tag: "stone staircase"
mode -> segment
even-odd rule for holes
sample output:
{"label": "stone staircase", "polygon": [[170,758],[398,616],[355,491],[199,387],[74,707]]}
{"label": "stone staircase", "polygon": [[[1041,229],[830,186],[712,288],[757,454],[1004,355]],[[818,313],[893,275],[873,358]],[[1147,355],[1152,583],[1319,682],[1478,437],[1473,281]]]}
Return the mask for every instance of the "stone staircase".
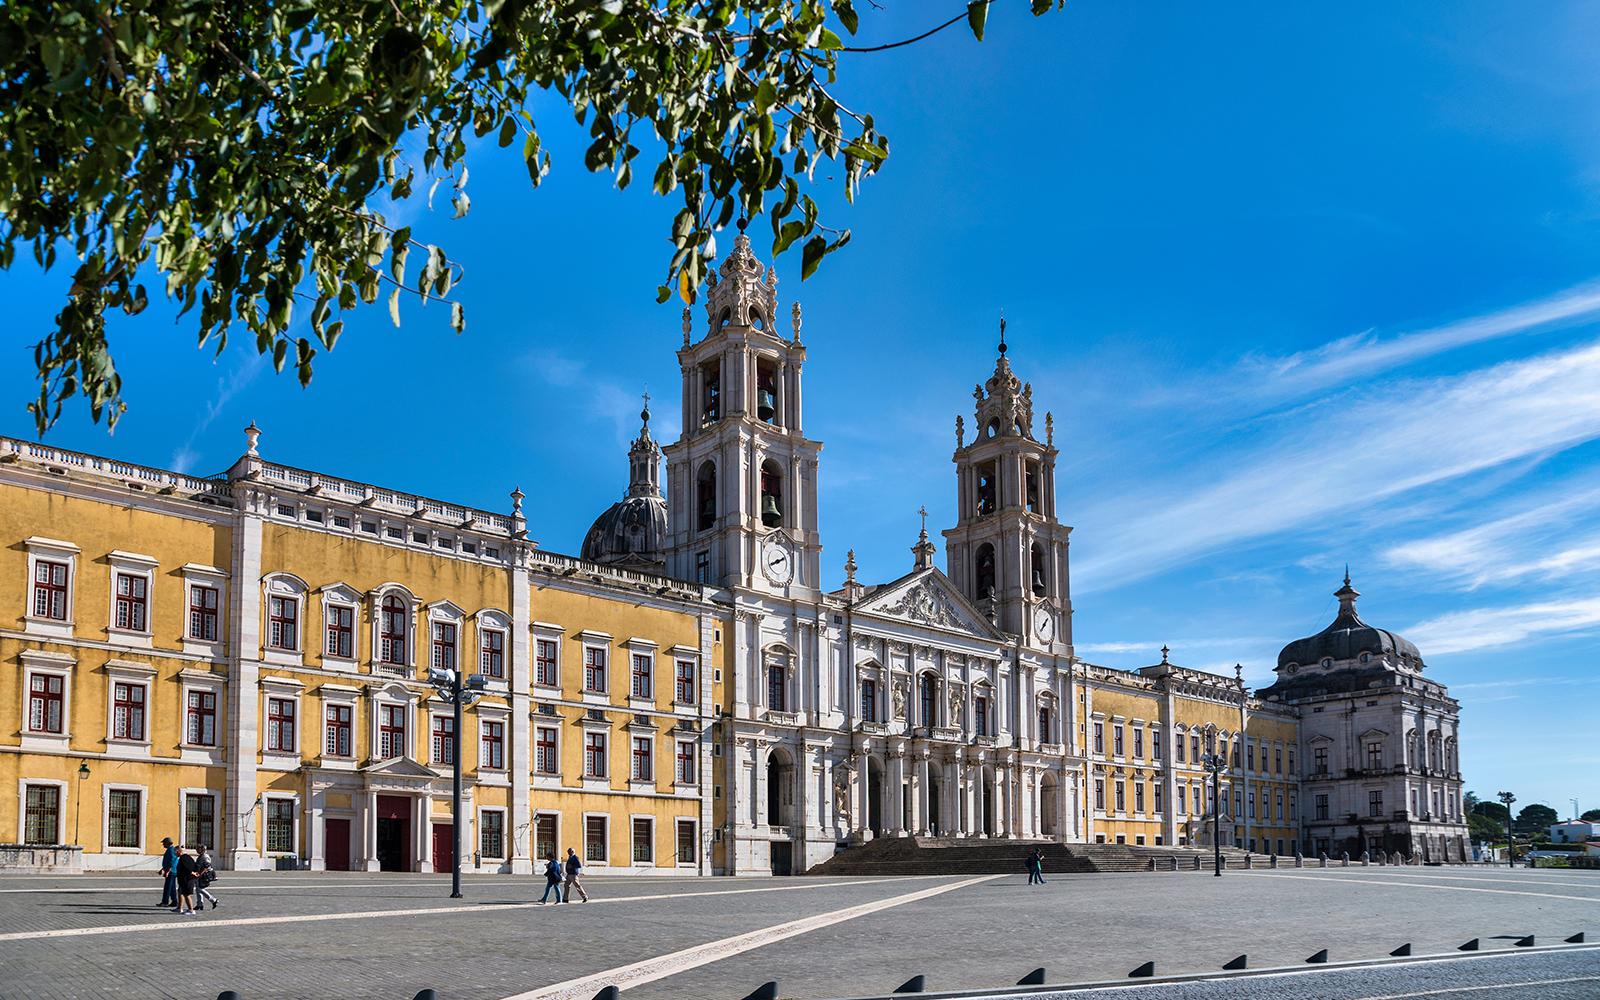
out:
{"label": "stone staircase", "polygon": [[[1067,873],[1175,871],[1211,870],[1214,862],[1210,848],[1153,847],[1116,844],[1075,844],[1068,846],[1051,841],[925,838],[883,838],[837,853],[827,861],[811,868],[804,874],[837,877],[869,876],[1024,873],[1028,856],[1037,848],[1044,851],[1043,867],[1046,874]],[[1225,847],[1223,854],[1225,868],[1243,869],[1246,852]],[[1264,855],[1254,855],[1254,867],[1266,867],[1268,862]]]}

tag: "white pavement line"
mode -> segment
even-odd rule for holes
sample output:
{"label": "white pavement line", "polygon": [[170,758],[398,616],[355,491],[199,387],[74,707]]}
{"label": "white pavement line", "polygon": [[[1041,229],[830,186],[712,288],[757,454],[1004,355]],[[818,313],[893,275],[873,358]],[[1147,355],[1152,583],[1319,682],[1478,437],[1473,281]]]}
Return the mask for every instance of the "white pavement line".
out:
{"label": "white pavement line", "polygon": [[[0,942],[48,938],[148,931],[160,931],[358,919],[385,917],[497,912],[535,908],[546,904],[531,902],[518,904],[499,904],[298,915],[195,921],[174,920],[170,922],[69,928],[0,934]],[[574,906],[684,898],[828,888],[837,888],[839,883],[817,883],[695,893],[680,892],[605,898]]]}
{"label": "white pavement line", "polygon": [[[1499,878],[1470,875],[1460,875],[1431,872],[1424,870],[1404,872],[1404,877],[1422,877],[1463,881],[1504,882],[1525,885],[1553,885],[1590,888],[1600,891],[1600,879],[1580,882],[1549,881],[1539,878]],[[1342,874],[1353,875],[1363,874],[1357,869],[1345,873],[1343,869],[1338,869]],[[1255,871],[1261,874],[1276,874],[1272,869]],[[1335,874],[1335,870],[1329,869],[1326,877],[1342,877]],[[1318,877],[1324,877],[1321,869],[1315,869],[1318,873]]]}
{"label": "white pavement line", "polygon": [[1600,976],[1588,976],[1537,981],[1445,988],[1428,991],[1356,998],[1354,1000],[1405,1000],[1411,998],[1473,992],[1488,990],[1509,989],[1541,985],[1551,985],[1587,981],[1600,981]]}
{"label": "white pavement line", "polygon": [[[1497,894],[1507,894],[1571,900],[1594,903],[1600,903],[1600,897],[1585,897],[1548,893],[1473,887],[1447,884],[1436,882],[1407,882],[1373,879],[1355,879],[1345,878],[1338,881],[1347,882],[1351,881],[1374,884],[1419,887],[1457,891],[1468,891]],[[1275,873],[1268,877],[1321,881],[1326,880],[1316,876],[1300,876]]]}
{"label": "white pavement line", "polygon": [[862,916],[1006,876],[986,875],[799,919],[696,946],[595,974],[514,995],[504,1000],[565,1000],[588,995],[607,985],[615,985],[620,990],[650,982],[789,938]]}

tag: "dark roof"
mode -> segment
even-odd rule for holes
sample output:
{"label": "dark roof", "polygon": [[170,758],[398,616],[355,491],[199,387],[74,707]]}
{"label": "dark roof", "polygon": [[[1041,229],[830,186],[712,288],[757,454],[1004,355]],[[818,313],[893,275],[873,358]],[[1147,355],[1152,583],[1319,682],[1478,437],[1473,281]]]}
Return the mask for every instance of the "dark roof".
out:
{"label": "dark roof", "polygon": [[580,558],[594,562],[611,563],[627,560],[657,563],[664,561],[664,545],[668,532],[667,506],[664,498],[657,496],[632,496],[614,504],[596,519],[582,542]]}
{"label": "dark roof", "polygon": [[1347,612],[1343,612],[1326,628],[1315,635],[1297,640],[1286,645],[1279,654],[1278,665],[1282,667],[1292,663],[1303,665],[1318,663],[1327,657],[1338,661],[1355,659],[1361,652],[1368,652],[1376,656],[1387,654],[1402,654],[1412,659],[1420,660],[1420,654],[1416,646],[1398,634],[1371,626],[1361,620],[1352,607]]}

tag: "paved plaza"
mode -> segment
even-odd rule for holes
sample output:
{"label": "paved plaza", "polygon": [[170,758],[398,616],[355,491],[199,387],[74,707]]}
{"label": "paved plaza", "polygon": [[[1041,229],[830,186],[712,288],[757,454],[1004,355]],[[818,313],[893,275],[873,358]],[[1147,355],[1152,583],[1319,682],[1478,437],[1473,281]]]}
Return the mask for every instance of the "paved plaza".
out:
{"label": "paved plaza", "polygon": [[[1398,996],[1600,997],[1600,947],[1548,951],[1513,948],[1515,939],[1534,934],[1539,949],[1583,931],[1591,942],[1600,939],[1600,874],[1510,869],[1350,868],[1052,876],[1046,886],[1028,886],[1022,874],[856,879],[587,878],[591,903],[536,906],[543,879],[469,876],[463,880],[465,899],[450,900],[448,876],[343,873],[225,873],[215,888],[223,904],[194,917],[181,917],[154,906],[160,881],[150,872],[0,879],[0,998],[4,1000],[213,1000],[223,990],[237,990],[246,1000],[406,1000],[431,987],[442,1000],[586,1000],[608,983],[624,988],[626,1000],[737,1000],[773,979],[782,998],[857,997],[889,993],[915,974],[931,993],[1004,988],[1042,965],[1048,984],[1127,981],[1127,973],[1148,960],[1159,976],[1213,973],[1245,953],[1251,968],[1298,967],[1293,974],[1126,988],[1072,996],[1134,996],[1140,1000],[1293,995],[1343,999]],[[1450,961],[1350,969],[1305,967],[1304,959],[1326,948],[1332,963],[1382,959],[1409,942],[1415,955],[1451,953]],[[1480,940],[1483,953],[1470,955],[1455,950],[1472,937]]]}

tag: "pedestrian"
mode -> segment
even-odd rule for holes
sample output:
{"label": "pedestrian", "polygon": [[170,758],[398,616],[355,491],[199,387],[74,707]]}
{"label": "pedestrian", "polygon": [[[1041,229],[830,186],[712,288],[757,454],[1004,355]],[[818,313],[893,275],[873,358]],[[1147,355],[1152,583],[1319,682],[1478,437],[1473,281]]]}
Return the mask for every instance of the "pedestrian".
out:
{"label": "pedestrian", "polygon": [[569,847],[565,865],[566,874],[565,883],[565,897],[564,901],[570,903],[571,892],[575,889],[579,892],[581,901],[587,902],[587,895],[579,880],[579,874],[582,868],[582,864],[575,850]]}
{"label": "pedestrian", "polygon": [[1042,849],[1036,848],[1027,859],[1027,866],[1029,874],[1029,884],[1045,884],[1042,872],[1043,854]]}
{"label": "pedestrian", "polygon": [[157,906],[172,907],[177,905],[176,878],[175,866],[177,856],[171,838],[163,838],[164,851],[161,862],[161,874],[163,878],[163,887],[162,900]]}
{"label": "pedestrian", "polygon": [[214,910],[219,903],[218,898],[207,889],[217,879],[217,873],[211,860],[207,854],[207,845],[199,845],[195,856],[196,872],[196,903],[203,908],[204,902],[209,900]]}
{"label": "pedestrian", "polygon": [[563,902],[563,895],[562,884],[564,880],[563,867],[554,850],[551,851],[545,867],[545,876],[547,880],[547,886],[544,894],[539,902],[543,906],[553,890],[555,895],[557,904]]}
{"label": "pedestrian", "polygon": [[177,847],[177,858],[174,868],[176,879],[179,905],[172,911],[186,915],[195,915],[194,904],[194,896],[196,884],[196,864],[194,856],[187,853],[182,847]]}

